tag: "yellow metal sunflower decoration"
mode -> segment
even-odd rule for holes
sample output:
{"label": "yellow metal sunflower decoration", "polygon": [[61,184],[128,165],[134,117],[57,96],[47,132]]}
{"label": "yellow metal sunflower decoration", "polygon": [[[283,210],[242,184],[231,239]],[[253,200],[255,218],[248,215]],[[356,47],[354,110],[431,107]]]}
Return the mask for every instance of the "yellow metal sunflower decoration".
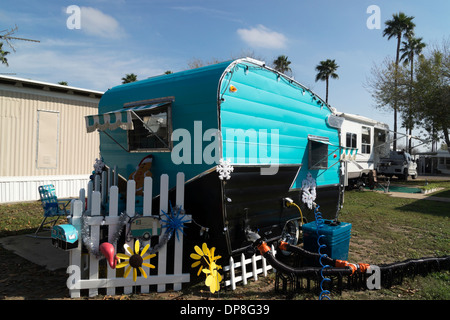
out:
{"label": "yellow metal sunflower decoration", "polygon": [[140,247],[140,241],[136,239],[134,247],[134,253],[130,245],[124,244],[125,254],[117,253],[117,257],[121,260],[125,260],[119,263],[115,268],[121,268],[126,267],[124,274],[124,278],[128,277],[129,274],[132,268],[133,270],[133,279],[136,283],[137,277],[137,270],[139,269],[140,273],[147,279],[147,275],[142,266],[145,266],[151,268],[155,268],[155,266],[149,263],[144,262],[144,261],[156,256],[156,254],[151,254],[144,257],[144,255],[150,246],[148,243],[142,250],[139,255]]}
{"label": "yellow metal sunflower decoration", "polygon": [[218,271],[218,270],[222,268],[221,266],[216,264],[216,261],[222,257],[220,256],[215,256],[215,246],[210,249],[208,248],[206,243],[203,243],[202,248],[195,246],[194,249],[196,253],[193,253],[189,256],[196,261],[190,266],[193,268],[199,267],[197,274],[198,276],[202,272],[206,274],[205,285],[209,287],[212,294],[213,293],[220,290],[220,282],[222,281],[222,277]]}

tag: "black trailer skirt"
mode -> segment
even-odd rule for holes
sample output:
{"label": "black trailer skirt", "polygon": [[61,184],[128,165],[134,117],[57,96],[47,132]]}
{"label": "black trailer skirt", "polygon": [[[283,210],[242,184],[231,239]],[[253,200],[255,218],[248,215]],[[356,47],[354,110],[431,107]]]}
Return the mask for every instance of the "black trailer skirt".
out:
{"label": "black trailer skirt", "polygon": [[[245,232],[246,229],[256,232],[269,242],[278,240],[287,221],[292,219],[301,218],[297,208],[283,206],[283,199],[289,197],[302,209],[303,217],[310,221],[314,221],[314,213],[303,204],[301,200],[302,191],[289,189],[300,169],[299,165],[282,165],[276,175],[261,175],[261,166],[235,166],[230,180],[220,180],[216,171],[207,172],[192,180],[187,182],[185,186],[185,211],[192,216],[193,222],[187,225],[185,241],[187,246],[192,248],[189,252],[193,251],[193,246],[206,242],[209,247],[216,247],[216,253],[224,257],[229,256],[245,251],[251,243],[247,240]],[[333,219],[337,212],[339,197],[339,185],[330,185],[323,187],[318,187],[316,201],[320,206],[321,215],[327,219]],[[170,198],[175,197],[174,193]]]}

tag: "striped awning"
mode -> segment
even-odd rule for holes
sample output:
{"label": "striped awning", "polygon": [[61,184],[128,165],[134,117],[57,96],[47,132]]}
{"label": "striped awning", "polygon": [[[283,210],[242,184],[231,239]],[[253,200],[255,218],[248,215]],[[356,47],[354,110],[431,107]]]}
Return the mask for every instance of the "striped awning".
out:
{"label": "striped awning", "polygon": [[129,130],[133,129],[133,125],[132,120],[136,118],[136,116],[133,116],[136,112],[153,109],[154,108],[167,104],[167,101],[162,103],[158,103],[138,106],[134,107],[126,108],[122,108],[118,110],[112,111],[106,113],[95,115],[90,115],[85,117],[87,132],[92,132],[96,130],[102,131],[107,130],[114,130],[120,127],[125,130]]}

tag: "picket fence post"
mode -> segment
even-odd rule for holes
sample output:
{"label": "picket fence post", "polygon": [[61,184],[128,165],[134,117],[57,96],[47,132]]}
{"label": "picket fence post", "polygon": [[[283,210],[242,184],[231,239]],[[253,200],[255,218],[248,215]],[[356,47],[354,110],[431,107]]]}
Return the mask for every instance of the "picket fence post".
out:
{"label": "picket fence post", "polygon": [[[80,297],[80,289],[77,288],[77,284],[81,281],[81,245],[79,239],[79,244],[77,248],[72,249],[69,255],[69,266],[66,272],[70,274],[66,284],[68,286],[71,297],[77,298]],[[75,199],[71,201],[71,208],[70,208],[72,215],[71,222],[73,226],[77,229],[79,235],[81,231],[81,217],[83,213],[84,202]]]}
{"label": "picket fence post", "polygon": [[[144,189],[143,193],[144,197],[143,210],[143,216],[151,216],[152,214],[153,185],[153,181],[152,177],[146,177],[144,180]],[[141,293],[149,293],[150,291],[150,287],[151,286],[147,285],[145,286],[141,286]],[[144,272],[146,272],[149,276],[150,272],[150,268],[145,266],[143,266]],[[143,241],[143,245],[151,244],[151,240]]]}
{"label": "picket fence post", "polygon": [[[129,218],[133,218],[135,215],[135,195],[136,185],[134,180],[129,180],[127,183],[126,207],[126,214]],[[131,294],[133,290],[133,286],[132,285],[124,287],[124,294]],[[126,240],[126,244],[130,246],[134,252],[134,239],[129,239],[131,240]],[[126,224],[125,235],[129,234],[130,230],[130,224]]]}
{"label": "picket fence post", "polygon": [[[91,208],[91,217],[93,218],[101,216],[101,195],[99,191],[94,191],[91,196],[92,197]],[[93,255],[89,255],[89,278],[94,280],[98,279],[99,266],[98,261]],[[93,224],[90,224],[90,229],[89,231],[92,241],[96,240],[99,241],[100,237],[100,225],[97,223]],[[89,295],[90,297],[98,295],[98,288],[93,288],[89,290]],[[98,186],[95,186],[95,189],[98,190]]]}
{"label": "picket fence post", "polygon": [[[183,247],[183,232],[179,232],[178,237],[173,241],[176,241],[175,245],[174,254],[174,274],[182,274]],[[179,172],[176,177],[176,206],[183,210],[184,210],[184,190],[185,176],[183,172]],[[182,289],[182,283],[174,283],[174,291],[178,291]]]}
{"label": "picket fence post", "polygon": [[[109,217],[115,218],[118,217],[118,199],[119,191],[118,187],[113,185],[114,186],[110,186],[110,192],[109,213]],[[113,237],[115,229],[117,228],[118,224],[110,224],[108,227],[108,240],[111,244],[113,241],[112,237]],[[116,270],[112,268],[107,263],[107,278],[112,279],[116,279]],[[108,286],[107,291],[107,295],[115,295],[115,289]],[[117,243],[113,243],[114,247],[117,253]]]}
{"label": "picket fence post", "polygon": [[[163,211],[167,213],[168,211],[168,198],[169,178],[167,174],[161,175],[160,192],[160,214]],[[158,275],[166,275],[166,262],[167,246],[165,246],[159,250],[158,255]],[[165,284],[159,284],[157,287],[157,292],[164,292],[166,289]],[[161,232],[160,241],[162,241],[164,232],[165,233],[166,229],[162,227]]]}

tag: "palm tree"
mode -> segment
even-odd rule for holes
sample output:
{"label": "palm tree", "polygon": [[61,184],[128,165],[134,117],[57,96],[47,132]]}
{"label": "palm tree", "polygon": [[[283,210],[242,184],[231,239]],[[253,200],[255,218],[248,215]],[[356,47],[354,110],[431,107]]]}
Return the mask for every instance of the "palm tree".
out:
{"label": "palm tree", "polygon": [[4,44],[0,42],[0,59],[1,63],[7,65],[5,66],[9,66],[6,56],[7,55],[11,52],[5,51],[4,51],[2,47],[3,45]]}
{"label": "palm tree", "polygon": [[[395,63],[396,73],[400,59],[400,50],[401,40],[402,36],[409,37],[413,35],[415,25],[412,21],[415,17],[405,15],[402,11],[397,14],[393,14],[392,20],[387,20],[385,23],[386,26],[383,32],[383,37],[387,35],[388,40],[394,37],[397,39],[396,58]],[[393,149],[396,150],[397,144],[397,110],[398,108],[396,98],[394,98],[393,106],[394,112],[394,134]],[[397,77],[395,77],[394,87],[396,91],[397,85]]]}
{"label": "palm tree", "polygon": [[[424,48],[425,48],[426,44],[422,42],[422,38],[417,38],[410,36],[407,41],[402,42],[403,47],[400,50],[402,53],[400,60],[404,60],[403,61],[405,65],[410,64],[410,77],[409,100],[408,116],[407,125],[407,129],[409,129],[409,135],[413,134],[412,133],[412,129],[413,125],[412,120],[412,90],[414,78],[414,59],[415,55],[419,56]],[[411,151],[411,139],[407,139],[409,140],[408,147],[410,153]]]}
{"label": "palm tree", "polygon": [[330,76],[333,79],[339,79],[339,77],[336,71],[339,66],[336,64],[335,60],[332,60],[328,59],[324,61],[320,61],[319,65],[317,65],[315,69],[318,73],[317,73],[315,81],[320,81],[318,80],[326,81],[326,103],[328,103],[328,96],[329,80]]}
{"label": "palm tree", "polygon": [[284,55],[279,55],[276,60],[273,61],[274,69],[282,73],[290,72],[292,71],[290,67],[288,66],[292,63],[288,60],[288,57]]}
{"label": "palm tree", "polygon": [[129,74],[126,74],[126,76],[122,78],[122,84],[130,83],[133,82],[137,81],[137,75],[136,75],[133,73]]}

